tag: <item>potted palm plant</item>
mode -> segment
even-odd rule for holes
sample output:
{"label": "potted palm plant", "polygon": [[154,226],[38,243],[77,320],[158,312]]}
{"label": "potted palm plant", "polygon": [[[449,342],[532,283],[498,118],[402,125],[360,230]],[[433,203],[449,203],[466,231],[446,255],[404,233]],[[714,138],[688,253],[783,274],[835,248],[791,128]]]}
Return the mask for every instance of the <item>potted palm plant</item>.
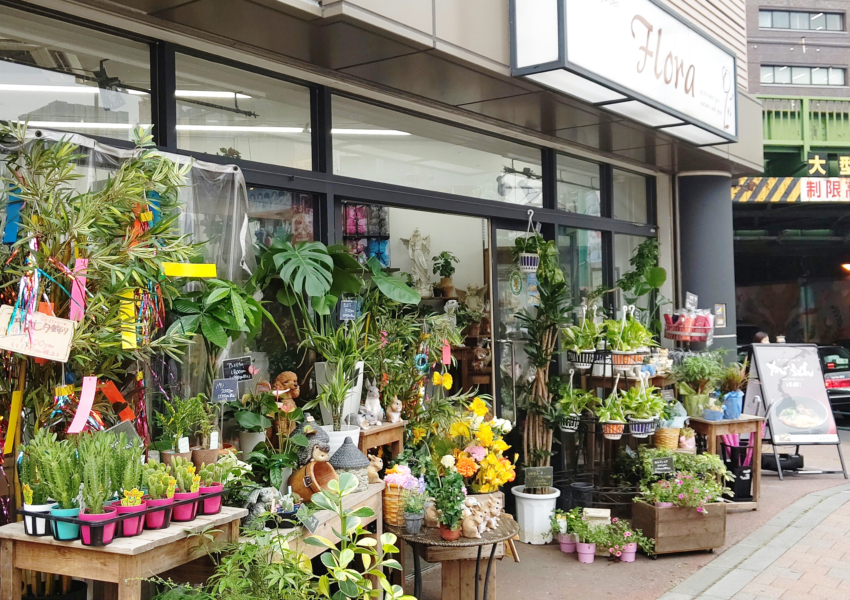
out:
{"label": "potted palm plant", "polygon": [[[113,493],[112,468],[112,456],[115,436],[109,433],[101,432],[92,434],[82,434],[79,440],[79,452],[82,465],[82,498],[86,508],[79,516],[80,520],[93,523],[113,519],[117,513],[117,508],[105,505]],[[101,526],[87,525],[81,526],[81,537],[83,545],[92,545],[97,546],[109,544],[114,538],[116,523],[112,522]]]}
{"label": "potted palm plant", "polygon": [[322,390],[319,396],[305,405],[303,410],[309,410],[318,404],[323,408],[321,410],[330,412],[332,424],[322,426],[328,432],[331,456],[344,442],[346,437],[351,437],[355,446],[359,440],[360,430],[359,426],[343,424],[342,420],[352,382],[345,370],[340,367],[333,371],[331,379],[327,384],[321,386]]}
{"label": "potted palm plant", "polygon": [[[142,479],[144,447],[139,438],[134,437],[132,443],[128,443],[126,434],[122,433],[118,438],[111,456],[111,475],[113,486],[117,491],[119,500],[112,503],[119,515],[142,512],[146,509],[147,503],[142,497]],[[140,516],[126,519],[121,524],[123,537],[130,537],[142,533],[144,519]]]}

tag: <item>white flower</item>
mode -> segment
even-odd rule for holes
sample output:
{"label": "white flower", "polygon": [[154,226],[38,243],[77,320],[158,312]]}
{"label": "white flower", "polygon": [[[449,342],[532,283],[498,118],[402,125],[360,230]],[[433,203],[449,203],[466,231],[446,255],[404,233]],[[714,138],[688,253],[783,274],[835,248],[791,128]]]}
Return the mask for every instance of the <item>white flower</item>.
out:
{"label": "white flower", "polygon": [[510,421],[506,419],[496,418],[490,422],[491,427],[500,431],[501,433],[506,434],[512,430],[512,426]]}
{"label": "white flower", "polygon": [[472,418],[472,427],[475,431],[476,430],[481,426],[484,421],[484,417],[482,416],[477,416],[477,415]]}
{"label": "white flower", "polygon": [[449,468],[450,468],[454,467],[455,463],[455,458],[451,455],[446,455],[441,458],[441,463],[444,467]]}

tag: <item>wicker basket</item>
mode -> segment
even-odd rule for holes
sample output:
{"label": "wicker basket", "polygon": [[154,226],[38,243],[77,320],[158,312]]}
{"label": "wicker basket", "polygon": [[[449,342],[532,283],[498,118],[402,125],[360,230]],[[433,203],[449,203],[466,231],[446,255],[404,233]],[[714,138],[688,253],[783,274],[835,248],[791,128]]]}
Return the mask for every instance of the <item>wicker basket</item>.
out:
{"label": "wicker basket", "polygon": [[386,484],[383,493],[383,516],[384,522],[390,525],[399,527],[404,525],[403,504],[401,497],[402,487],[396,484]]}
{"label": "wicker basket", "polygon": [[660,428],[655,431],[655,446],[658,448],[662,448],[671,450],[675,450],[678,448],[680,428]]}

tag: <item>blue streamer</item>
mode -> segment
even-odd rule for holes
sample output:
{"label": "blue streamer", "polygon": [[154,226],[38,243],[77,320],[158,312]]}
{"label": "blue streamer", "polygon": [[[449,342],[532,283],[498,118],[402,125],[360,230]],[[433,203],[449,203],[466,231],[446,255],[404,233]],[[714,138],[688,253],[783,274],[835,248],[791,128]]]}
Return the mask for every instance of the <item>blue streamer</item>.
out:
{"label": "blue streamer", "polygon": [[17,240],[23,202],[16,193],[20,192],[20,188],[16,187],[8,191],[8,201],[6,209],[6,223],[3,236],[2,243],[9,244],[14,244]]}

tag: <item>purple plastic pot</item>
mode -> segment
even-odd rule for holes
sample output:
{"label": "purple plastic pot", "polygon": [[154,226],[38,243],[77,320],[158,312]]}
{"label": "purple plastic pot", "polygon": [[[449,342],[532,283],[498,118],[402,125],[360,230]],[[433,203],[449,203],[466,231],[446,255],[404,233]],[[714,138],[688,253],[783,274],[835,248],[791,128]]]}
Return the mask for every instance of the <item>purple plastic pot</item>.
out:
{"label": "purple plastic pot", "polygon": [[573,534],[558,534],[558,538],[560,546],[560,550],[565,553],[572,553],[576,552],[576,542]]}
{"label": "purple plastic pot", "polygon": [[637,549],[637,543],[629,543],[624,546],[621,552],[621,556],[619,557],[621,562],[634,562],[635,560]]}
{"label": "purple plastic pot", "polygon": [[578,559],[580,563],[593,563],[594,561],[596,549],[596,544],[590,544],[578,542],[576,545],[576,549],[578,554]]}

